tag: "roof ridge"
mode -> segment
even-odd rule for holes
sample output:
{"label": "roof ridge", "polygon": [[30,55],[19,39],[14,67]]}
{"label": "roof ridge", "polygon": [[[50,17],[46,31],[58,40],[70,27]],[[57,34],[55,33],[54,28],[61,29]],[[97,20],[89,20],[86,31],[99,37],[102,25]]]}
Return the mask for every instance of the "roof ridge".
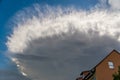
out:
{"label": "roof ridge", "polygon": [[116,50],[114,49],[105,57],[94,67],[92,69],[97,67],[99,65],[108,57],[114,52],[115,52],[120,55],[120,53]]}

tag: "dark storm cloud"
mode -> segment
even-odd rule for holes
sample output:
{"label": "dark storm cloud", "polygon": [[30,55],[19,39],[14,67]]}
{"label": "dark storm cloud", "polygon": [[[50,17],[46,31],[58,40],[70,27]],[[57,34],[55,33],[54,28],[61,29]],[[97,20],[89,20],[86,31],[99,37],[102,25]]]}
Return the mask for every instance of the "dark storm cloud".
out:
{"label": "dark storm cloud", "polygon": [[1,70],[0,68],[0,80],[29,80],[31,79],[27,78],[18,72],[17,72],[10,70]]}
{"label": "dark storm cloud", "polygon": [[[62,37],[58,36],[49,37],[42,39],[37,39],[30,42],[29,43],[27,49],[21,54],[16,54],[17,56],[17,58],[25,66],[29,68],[26,72],[29,74],[33,75],[36,77],[40,75],[40,79],[44,79],[47,80],[48,78],[51,79],[56,79],[60,80],[60,79],[64,80],[69,79],[75,79],[75,77],[80,71],[93,68],[97,63],[111,51],[114,49],[118,49],[119,51],[119,43],[116,39],[112,38],[111,37],[106,35],[102,36],[101,37],[96,34],[94,34],[94,37],[90,38],[89,37],[89,36],[79,32],[80,33],[71,34],[73,35],[69,34]],[[72,77],[69,77],[70,76]]]}
{"label": "dark storm cloud", "polygon": [[50,58],[48,57],[41,56],[31,55],[19,54],[13,56],[19,59],[20,58],[22,58],[24,60],[40,60],[41,61],[46,60],[50,60]]}

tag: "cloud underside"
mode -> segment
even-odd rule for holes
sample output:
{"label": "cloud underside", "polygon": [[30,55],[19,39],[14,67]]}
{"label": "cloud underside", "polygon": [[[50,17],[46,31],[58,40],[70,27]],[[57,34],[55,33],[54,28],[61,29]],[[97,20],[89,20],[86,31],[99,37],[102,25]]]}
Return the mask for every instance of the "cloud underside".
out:
{"label": "cloud underside", "polygon": [[24,68],[23,70],[28,76],[33,78],[33,80],[36,79],[42,79],[46,80],[51,79],[55,80],[56,79],[60,80],[60,79],[64,80],[69,79],[75,79],[81,70],[91,69],[93,67],[108,53],[113,49],[118,49],[120,46],[119,47],[119,42],[114,39],[113,39],[108,36],[104,36],[100,37],[96,35],[95,37],[90,40],[88,40],[88,38],[80,34],[75,34],[66,37],[63,39],[58,38],[60,37],[56,37],[41,39],[37,39],[30,42],[26,50],[21,54],[16,54],[15,57],[20,61],[19,65],[24,66]]}
{"label": "cloud underside", "polygon": [[20,68],[21,72],[23,72],[29,77],[34,80],[57,80],[55,79],[62,80],[73,80],[78,76],[80,71],[88,69],[90,69],[96,65],[105,55],[114,49],[120,50],[119,48],[120,46],[120,16],[120,12],[118,11],[114,11],[114,12],[106,10],[96,9],[89,11],[77,10],[73,8],[70,8],[64,9],[60,7],[56,7],[56,8],[48,6],[43,10],[44,9],[41,10],[39,5],[35,5],[34,7],[25,9],[25,10],[18,13],[16,17],[17,17],[17,22],[14,29],[12,34],[8,37],[8,42],[6,43],[9,51],[12,55],[12,59],[16,62],[17,66]]}

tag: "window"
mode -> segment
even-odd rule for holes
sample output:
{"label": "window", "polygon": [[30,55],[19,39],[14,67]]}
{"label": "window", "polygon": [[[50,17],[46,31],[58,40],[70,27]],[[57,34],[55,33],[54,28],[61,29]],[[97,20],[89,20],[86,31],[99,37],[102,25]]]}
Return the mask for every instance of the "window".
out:
{"label": "window", "polygon": [[108,64],[108,65],[110,69],[114,69],[114,65],[113,62],[109,61]]}

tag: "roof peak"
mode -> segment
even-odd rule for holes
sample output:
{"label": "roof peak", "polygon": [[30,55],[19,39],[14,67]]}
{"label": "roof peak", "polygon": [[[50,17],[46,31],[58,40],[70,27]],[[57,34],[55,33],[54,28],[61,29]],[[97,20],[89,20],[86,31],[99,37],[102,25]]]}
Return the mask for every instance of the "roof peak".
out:
{"label": "roof peak", "polygon": [[115,52],[120,53],[116,50],[114,48],[113,51],[110,53]]}
{"label": "roof peak", "polygon": [[94,68],[95,68],[100,64],[108,57],[115,52],[116,53],[120,55],[120,54],[117,50],[113,49],[110,53],[99,62]]}

